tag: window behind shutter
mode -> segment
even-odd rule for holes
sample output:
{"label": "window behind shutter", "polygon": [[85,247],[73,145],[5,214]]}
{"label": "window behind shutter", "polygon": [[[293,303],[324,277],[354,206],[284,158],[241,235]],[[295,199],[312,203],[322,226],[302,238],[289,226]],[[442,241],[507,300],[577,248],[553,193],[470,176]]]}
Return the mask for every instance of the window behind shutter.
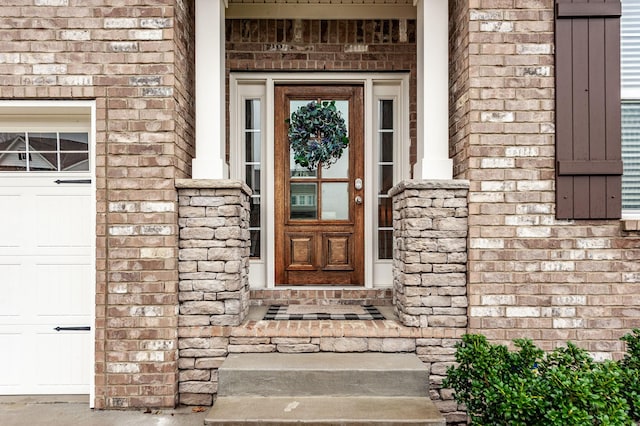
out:
{"label": "window behind shutter", "polygon": [[621,37],[622,43],[621,47],[622,91],[622,95],[623,99],[640,99],[640,0],[624,0],[622,6],[623,16],[621,22]]}
{"label": "window behind shutter", "polygon": [[557,217],[565,219],[598,219],[619,218],[621,214],[621,181],[622,169],[620,135],[620,25],[621,5],[619,0],[611,1],[589,2],[566,0],[556,0],[556,181]]}
{"label": "window behind shutter", "polygon": [[623,0],[622,4],[621,35],[621,73],[622,79],[621,83],[622,107],[622,149],[624,168],[624,172],[622,180],[622,207],[625,213],[636,215],[640,214],[640,0]]}
{"label": "window behind shutter", "polygon": [[623,136],[622,150],[624,162],[624,173],[622,182],[623,200],[623,207],[625,213],[636,214],[640,212],[640,102],[623,102],[622,107],[622,138]]}

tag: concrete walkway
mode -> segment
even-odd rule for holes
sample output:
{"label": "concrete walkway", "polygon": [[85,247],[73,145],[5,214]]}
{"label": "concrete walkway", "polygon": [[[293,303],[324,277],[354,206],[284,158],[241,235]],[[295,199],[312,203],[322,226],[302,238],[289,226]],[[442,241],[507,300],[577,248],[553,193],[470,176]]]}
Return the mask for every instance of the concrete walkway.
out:
{"label": "concrete walkway", "polygon": [[98,410],[90,410],[86,396],[78,397],[71,397],[67,396],[58,398],[49,396],[42,398],[36,396],[14,397],[1,396],[0,401],[0,425],[5,426],[135,426],[203,426],[209,407],[199,412],[192,407],[185,407],[173,410],[152,410],[146,413],[142,410],[132,411]]}

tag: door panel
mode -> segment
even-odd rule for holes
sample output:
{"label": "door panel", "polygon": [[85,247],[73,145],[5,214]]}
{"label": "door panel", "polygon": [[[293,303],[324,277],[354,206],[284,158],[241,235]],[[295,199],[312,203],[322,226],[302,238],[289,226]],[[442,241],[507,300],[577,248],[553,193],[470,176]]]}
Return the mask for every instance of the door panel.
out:
{"label": "door panel", "polygon": [[[275,201],[276,285],[364,285],[364,217],[364,187],[355,188],[354,183],[357,179],[362,180],[364,175],[363,112],[363,88],[359,86],[277,86],[275,93]],[[301,106],[305,105],[312,101],[335,101],[337,109],[341,112],[348,130],[349,144],[339,159],[329,166],[321,165],[314,171],[295,163],[289,144],[286,119]]]}
{"label": "door panel", "polygon": [[315,234],[298,234],[289,232],[286,234],[289,242],[288,246],[288,250],[285,263],[288,270],[315,270]]}
{"label": "door panel", "polygon": [[323,270],[348,271],[354,270],[352,249],[353,249],[352,234],[325,234],[323,236]]}

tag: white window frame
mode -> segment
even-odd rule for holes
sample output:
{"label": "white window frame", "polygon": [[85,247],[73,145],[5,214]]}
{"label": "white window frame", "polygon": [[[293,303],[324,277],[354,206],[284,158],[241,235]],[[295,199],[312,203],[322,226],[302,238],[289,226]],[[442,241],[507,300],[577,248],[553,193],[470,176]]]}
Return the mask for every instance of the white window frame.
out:
{"label": "white window frame", "polygon": [[260,245],[261,258],[250,259],[250,282],[252,287],[259,287],[259,282],[263,280],[262,275],[264,275],[266,250],[266,225],[267,215],[265,211],[267,207],[265,192],[266,188],[265,177],[265,170],[267,158],[265,138],[266,132],[265,126],[266,122],[266,86],[262,81],[241,80],[231,86],[231,94],[230,121],[231,136],[230,153],[230,168],[232,177],[244,181],[246,177],[245,159],[246,157],[244,136],[245,132],[246,100],[259,100],[261,105],[260,110],[261,135],[260,140],[261,176],[260,182],[261,206],[260,228],[261,232]]}
{"label": "white window frame", "polygon": [[379,99],[394,99],[397,103],[394,109],[397,122],[397,148],[394,152],[394,182],[409,178],[410,169],[409,160],[410,139],[409,134],[409,73],[339,73],[311,72],[306,73],[230,73],[230,84],[230,175],[232,179],[244,180],[245,143],[242,139],[244,122],[243,106],[246,99],[262,99],[261,117],[262,129],[261,170],[263,174],[261,178],[261,259],[250,259],[249,281],[252,289],[275,288],[275,254],[274,179],[274,134],[275,128],[274,93],[276,84],[325,84],[330,83],[361,84],[364,88],[365,191],[365,288],[389,288],[393,285],[391,260],[378,260],[375,252],[377,233],[377,152],[374,152],[377,120],[377,108]]}
{"label": "white window frame", "polygon": [[[380,126],[380,101],[393,101],[393,109],[394,150],[393,155],[394,177],[394,185],[408,177],[404,175],[402,165],[409,165],[409,146],[403,146],[402,141],[409,140],[408,129],[408,123],[402,123],[402,117],[409,117],[409,109],[408,102],[402,102],[402,94],[400,85],[396,82],[389,82],[385,84],[374,85],[373,102],[374,111],[373,118],[373,136],[372,140],[375,147],[373,154],[373,182],[378,183],[380,179],[378,174],[380,161],[379,156],[378,141]],[[374,287],[383,286],[387,283],[393,282],[392,269],[393,259],[378,259],[378,246],[379,242],[377,209],[378,193],[376,189],[375,194],[372,230],[373,239],[374,277]]]}

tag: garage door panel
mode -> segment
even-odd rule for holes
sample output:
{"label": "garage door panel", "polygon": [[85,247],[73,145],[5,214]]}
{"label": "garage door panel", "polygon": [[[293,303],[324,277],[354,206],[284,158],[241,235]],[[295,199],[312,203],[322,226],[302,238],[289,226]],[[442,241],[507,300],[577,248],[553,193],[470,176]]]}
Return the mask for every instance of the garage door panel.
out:
{"label": "garage door panel", "polygon": [[[25,274],[22,262],[15,260],[4,259],[0,257],[0,315],[0,324],[10,321],[14,322],[24,314],[22,301],[25,297],[23,275]],[[0,345],[0,348],[4,347]]]}
{"label": "garage door panel", "polygon": [[[47,208],[36,209],[35,222],[37,247],[89,247],[91,242],[86,239],[86,231],[89,225],[89,218],[86,214],[89,209],[90,198],[85,195],[64,195],[58,194],[54,196],[38,194],[35,198],[38,206],[47,206]],[[64,212],[64,217],[60,217],[56,212]]]}
{"label": "garage door panel", "polygon": [[26,227],[25,215],[12,213],[17,211],[24,212],[26,209],[26,197],[16,194],[4,194],[0,187],[0,256],[3,252],[3,249],[22,247],[25,243],[24,232],[20,232]]}
{"label": "garage door panel", "polygon": [[25,380],[25,373],[30,374],[24,371],[24,364],[22,361],[24,357],[28,339],[23,332],[17,332],[15,328],[3,326],[0,326],[0,356],[0,394],[15,394],[13,390],[19,386],[21,382]]}
{"label": "garage door panel", "polygon": [[[91,185],[57,185],[53,181],[66,178],[59,174],[54,177],[32,176],[12,177],[0,174],[0,394],[82,394],[90,392],[92,337],[91,331],[55,331],[55,327],[76,327],[93,326],[93,309],[95,305],[94,254],[95,229],[93,225],[95,212]],[[77,180],[79,175],[66,176]]]}
{"label": "garage door panel", "polygon": [[52,331],[38,330],[36,340],[36,382],[38,387],[50,387],[71,389],[75,387],[82,387],[84,393],[88,392],[89,373],[90,369],[88,359],[85,355],[87,346],[90,345],[90,332],[74,331]]}
{"label": "garage door panel", "polygon": [[91,263],[81,263],[56,264],[38,263],[34,265],[35,274],[36,296],[37,303],[36,310],[42,321],[55,321],[59,318],[64,318],[90,315],[92,303],[90,289]]}

